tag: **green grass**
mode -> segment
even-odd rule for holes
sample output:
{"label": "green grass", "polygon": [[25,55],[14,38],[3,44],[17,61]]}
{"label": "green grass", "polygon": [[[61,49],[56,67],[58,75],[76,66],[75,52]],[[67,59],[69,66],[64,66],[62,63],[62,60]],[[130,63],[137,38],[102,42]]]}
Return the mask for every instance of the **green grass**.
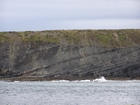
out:
{"label": "green grass", "polygon": [[23,37],[22,35],[22,40],[26,42],[39,43],[45,43],[43,42],[50,43],[59,43],[59,42],[58,38],[56,38],[50,37],[46,35],[47,36],[42,36],[38,33],[33,34],[35,35],[30,35],[26,33],[25,32]]}
{"label": "green grass", "polygon": [[8,41],[9,41],[9,37],[1,35],[0,36],[0,41],[5,41],[3,42]]}
{"label": "green grass", "polygon": [[[121,47],[132,46],[133,44],[133,42],[139,44],[140,44],[140,31],[138,30],[97,30],[89,32],[88,33],[88,39],[92,39],[93,40],[97,43],[103,46],[108,47]],[[118,37],[117,39],[114,35],[115,33]]]}
{"label": "green grass", "polygon": [[80,36],[78,36],[78,31],[67,31],[63,33],[63,37],[70,43],[72,42],[76,44],[77,44],[80,39]]}
{"label": "green grass", "polygon": [[111,44],[112,40],[113,40],[113,36],[112,35],[108,35],[98,34],[100,35],[95,35],[96,39],[100,41],[98,42],[102,43],[100,44],[106,47]]}
{"label": "green grass", "polygon": [[[45,32],[49,32],[43,36],[39,34],[41,33],[39,32],[37,32],[32,35],[29,35],[29,33],[24,33],[24,40],[26,41],[42,43],[42,42],[55,43],[59,43],[60,38],[61,39],[65,39],[68,43],[69,44],[73,43],[74,44],[78,44],[87,45],[88,42],[88,45],[93,45],[92,41],[93,42],[95,42],[105,47],[123,47],[132,45],[132,42],[129,40],[131,40],[136,43],[138,43],[140,39],[140,31],[138,30],[62,30],[58,31],[53,30],[55,31],[47,31]],[[118,36],[118,41],[116,40],[115,39],[113,34],[116,33]],[[51,35],[52,33],[54,34],[55,32],[55,35]],[[55,36],[57,37],[52,37]]]}
{"label": "green grass", "polygon": [[25,42],[40,43],[38,44],[43,43],[59,43],[59,39],[57,37],[53,37],[48,35],[42,35],[38,32],[30,33],[32,32],[17,32],[13,33],[5,32],[0,32],[0,41],[6,41],[13,42],[18,39],[20,39],[20,40]]}
{"label": "green grass", "polygon": [[[62,40],[62,44],[65,39],[65,43],[79,45],[90,45],[94,46],[94,44],[97,44],[101,46],[108,47],[123,47],[133,45],[133,43],[140,45],[140,30],[131,30],[127,29],[129,30],[61,30],[43,31],[39,31],[35,32],[31,31],[19,32],[0,32],[0,41],[12,41],[17,40],[18,37],[21,41],[27,42],[38,43],[52,43],[57,44],[61,42]],[[117,36],[117,39],[114,35],[114,32]],[[13,37],[14,35],[14,39]]]}

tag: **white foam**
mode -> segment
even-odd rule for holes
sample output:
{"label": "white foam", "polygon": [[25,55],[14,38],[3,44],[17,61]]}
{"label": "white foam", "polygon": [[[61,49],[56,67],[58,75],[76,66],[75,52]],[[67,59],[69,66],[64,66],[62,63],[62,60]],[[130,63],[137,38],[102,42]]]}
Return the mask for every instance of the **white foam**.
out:
{"label": "white foam", "polygon": [[73,81],[65,80],[53,80],[50,82],[106,82],[108,80],[104,79],[106,78],[102,76],[102,77],[92,80],[77,80]]}
{"label": "white foam", "polygon": [[103,77],[93,80],[93,82],[104,82],[108,81],[104,78],[106,77],[101,76]]}
{"label": "white foam", "polygon": [[91,82],[91,80],[80,80],[80,82]]}
{"label": "white foam", "polygon": [[21,82],[19,81],[13,81],[17,83],[17,82]]}
{"label": "white foam", "polygon": [[50,82],[69,82],[71,81],[65,80],[53,80]]}

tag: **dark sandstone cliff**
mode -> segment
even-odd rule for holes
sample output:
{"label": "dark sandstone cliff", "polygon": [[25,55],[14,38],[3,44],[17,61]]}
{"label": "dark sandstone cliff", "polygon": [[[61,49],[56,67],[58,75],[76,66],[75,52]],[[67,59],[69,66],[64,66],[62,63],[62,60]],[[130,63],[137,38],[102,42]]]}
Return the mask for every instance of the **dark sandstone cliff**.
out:
{"label": "dark sandstone cliff", "polygon": [[100,76],[104,76],[110,78],[140,78],[140,30],[128,30],[74,30],[46,31],[32,32],[34,31],[22,32],[1,32],[0,35],[0,74],[1,78],[21,77],[27,78],[31,77],[38,78],[42,77],[48,79],[89,79],[96,78]]}

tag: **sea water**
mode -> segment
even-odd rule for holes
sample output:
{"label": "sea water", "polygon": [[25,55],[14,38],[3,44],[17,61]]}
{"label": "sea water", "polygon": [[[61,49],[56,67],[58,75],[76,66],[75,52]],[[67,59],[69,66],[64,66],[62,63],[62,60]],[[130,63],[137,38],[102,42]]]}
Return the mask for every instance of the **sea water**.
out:
{"label": "sea water", "polygon": [[76,81],[66,81],[64,80],[60,81],[56,81],[28,82],[18,82],[20,81],[10,82],[0,81],[0,105],[140,105],[140,82],[139,80],[125,81],[108,81],[103,78],[101,79],[97,79],[92,81],[88,80]]}

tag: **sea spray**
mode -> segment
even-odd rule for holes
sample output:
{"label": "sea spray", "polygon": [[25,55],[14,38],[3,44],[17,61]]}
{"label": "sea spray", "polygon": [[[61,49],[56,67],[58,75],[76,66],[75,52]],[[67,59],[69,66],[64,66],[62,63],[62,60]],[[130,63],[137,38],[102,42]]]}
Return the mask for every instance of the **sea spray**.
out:
{"label": "sea spray", "polygon": [[104,79],[106,78],[102,76],[99,78],[92,81],[95,82],[106,82],[108,80]]}

